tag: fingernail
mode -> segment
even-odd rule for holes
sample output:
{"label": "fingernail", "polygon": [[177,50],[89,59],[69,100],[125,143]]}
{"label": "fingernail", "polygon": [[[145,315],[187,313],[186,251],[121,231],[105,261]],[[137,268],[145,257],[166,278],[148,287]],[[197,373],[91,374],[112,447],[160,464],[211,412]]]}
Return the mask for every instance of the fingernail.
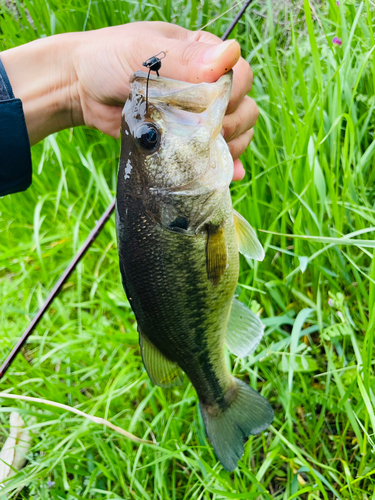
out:
{"label": "fingernail", "polygon": [[203,56],[203,63],[206,64],[211,64],[217,61],[226,50],[232,45],[238,43],[234,40],[229,40],[222,43],[213,46],[207,50],[206,51]]}

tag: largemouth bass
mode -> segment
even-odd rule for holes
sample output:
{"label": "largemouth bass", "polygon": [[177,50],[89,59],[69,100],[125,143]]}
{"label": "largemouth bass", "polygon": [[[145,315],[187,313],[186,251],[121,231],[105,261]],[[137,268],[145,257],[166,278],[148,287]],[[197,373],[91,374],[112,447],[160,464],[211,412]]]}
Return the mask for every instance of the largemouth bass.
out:
{"label": "largemouth bass", "polygon": [[236,355],[246,356],[256,348],[263,334],[261,320],[234,297],[239,273],[239,250],[248,258],[263,260],[264,253],[254,231],[244,218],[233,210],[229,188],[233,173],[233,162],[227,145],[220,133],[231,90],[232,71],[214,83],[191,84],[150,75],[146,104],[147,73],[139,72],[131,76],[131,92],[123,110],[121,156],[118,177],[117,202],[117,225],[120,266],[124,288],[137,319],[142,358],[151,380],[159,386],[168,387],[182,383],[182,371],[188,376],[198,395],[206,432],[222,465],[229,471],[234,470],[244,451],[244,442],[249,436],[265,430],[273,421],[273,411],[267,400],[246,384],[230,375],[225,362],[225,342]]}

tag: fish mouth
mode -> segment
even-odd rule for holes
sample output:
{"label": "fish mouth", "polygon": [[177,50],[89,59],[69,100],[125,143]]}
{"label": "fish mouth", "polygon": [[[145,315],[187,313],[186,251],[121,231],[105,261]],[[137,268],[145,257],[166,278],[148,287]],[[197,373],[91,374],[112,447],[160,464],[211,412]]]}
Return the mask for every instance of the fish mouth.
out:
{"label": "fish mouth", "polygon": [[[150,74],[149,79],[148,96],[149,102],[156,107],[162,104],[170,106],[174,108],[193,113],[203,113],[215,102],[219,101],[226,102],[225,109],[229,100],[233,76],[233,71],[231,70],[214,83],[190,83],[171,79]],[[140,71],[131,75],[130,79],[131,95],[137,94],[146,97],[146,88],[148,73]]]}

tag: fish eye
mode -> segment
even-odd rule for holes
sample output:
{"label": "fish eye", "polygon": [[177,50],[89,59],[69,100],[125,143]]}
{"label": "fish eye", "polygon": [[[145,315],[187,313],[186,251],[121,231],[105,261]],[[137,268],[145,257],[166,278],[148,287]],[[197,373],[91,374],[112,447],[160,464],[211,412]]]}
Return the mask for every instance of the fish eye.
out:
{"label": "fish eye", "polygon": [[158,148],[160,143],[161,135],[159,130],[154,124],[150,123],[145,123],[139,127],[136,131],[135,136],[138,140],[140,147],[150,153],[155,152]]}

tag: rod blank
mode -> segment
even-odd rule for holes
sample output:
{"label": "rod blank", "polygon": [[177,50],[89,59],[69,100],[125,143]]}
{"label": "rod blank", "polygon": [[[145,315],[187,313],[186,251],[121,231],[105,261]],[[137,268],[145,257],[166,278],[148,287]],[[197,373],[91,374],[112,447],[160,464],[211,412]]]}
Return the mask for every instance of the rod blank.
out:
{"label": "rod blank", "polygon": [[37,326],[57,295],[80,261],[97,237],[115,209],[115,201],[113,201],[102,216],[95,227],[90,234],[83,245],[59,279],[52,290],[41,308],[34,317],[0,368],[0,379],[4,376],[7,370],[29,337]]}

